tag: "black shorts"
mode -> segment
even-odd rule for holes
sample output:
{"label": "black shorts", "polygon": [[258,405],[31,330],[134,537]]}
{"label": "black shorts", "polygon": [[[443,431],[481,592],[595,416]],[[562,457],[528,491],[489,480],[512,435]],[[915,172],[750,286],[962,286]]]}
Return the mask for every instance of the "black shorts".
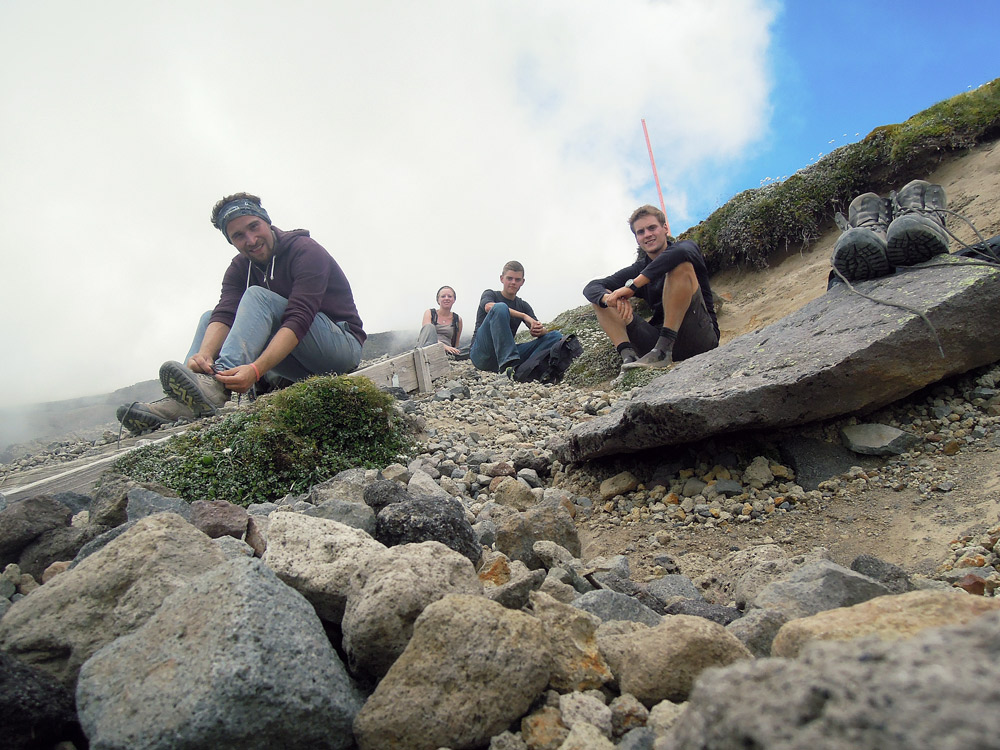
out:
{"label": "black shorts", "polygon": [[[680,361],[716,348],[719,342],[711,317],[707,310],[701,290],[699,288],[692,299],[678,332],[678,336],[673,348],[672,357],[673,361]],[[629,340],[639,357],[646,354],[655,346],[660,334],[660,328],[651,325],[643,319],[636,317],[628,327]]]}

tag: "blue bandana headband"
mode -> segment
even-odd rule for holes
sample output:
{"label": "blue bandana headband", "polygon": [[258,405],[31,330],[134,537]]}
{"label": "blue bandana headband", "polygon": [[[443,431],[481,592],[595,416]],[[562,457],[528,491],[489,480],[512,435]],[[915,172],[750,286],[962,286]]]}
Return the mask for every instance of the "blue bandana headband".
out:
{"label": "blue bandana headband", "polygon": [[265,221],[270,225],[271,221],[266,211],[258,204],[244,198],[239,198],[226,203],[219,212],[217,217],[216,226],[224,235],[228,241],[232,244],[227,233],[226,228],[229,222],[233,219],[242,216],[251,215],[259,217]]}

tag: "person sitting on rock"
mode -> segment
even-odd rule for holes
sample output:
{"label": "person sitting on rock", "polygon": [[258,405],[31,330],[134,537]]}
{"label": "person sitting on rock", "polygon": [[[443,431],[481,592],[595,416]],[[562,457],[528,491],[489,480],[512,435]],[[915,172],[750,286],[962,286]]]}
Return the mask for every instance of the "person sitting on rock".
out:
{"label": "person sitting on rock", "polygon": [[[655,206],[645,205],[635,210],[629,218],[628,223],[638,243],[637,258],[633,264],[606,277],[592,280],[584,287],[583,294],[592,305],[601,327],[611,340],[622,358],[623,368],[662,368],[717,347],[720,335],[706,264],[698,246],[692,240],[675,241],[668,234],[665,214]],[[630,299],[636,296],[644,299],[653,312],[649,322],[634,314]]]}
{"label": "person sitting on rock", "polygon": [[[500,278],[502,290],[485,290],[481,295],[470,352],[470,358],[477,369],[485,371],[507,373],[511,378],[517,366],[540,348],[547,349],[559,342],[563,335],[558,331],[549,331],[537,320],[531,305],[516,294],[524,283],[524,267],[519,261],[510,261],[504,265]],[[533,341],[515,344],[514,336],[521,323],[528,327]]]}
{"label": "person sitting on rock", "polygon": [[457,297],[454,289],[449,286],[443,286],[437,291],[436,298],[438,309],[431,308],[425,311],[422,321],[422,327],[418,336],[417,347],[429,346],[437,342],[444,344],[446,352],[455,356],[460,354],[459,344],[463,328],[463,323],[459,315],[453,312],[452,308]]}
{"label": "person sitting on rock", "polygon": [[303,229],[283,231],[273,225],[258,196],[240,192],[217,201],[210,216],[212,223],[238,251],[224,274],[219,303],[201,317],[185,362],[168,361],[161,366],[159,376],[166,398],[150,403],[125,404],[116,411],[119,421],[136,435],[172,422],[214,414],[227,403],[232,392],[246,393],[264,378],[269,387],[287,381],[298,381],[315,374],[346,373],[358,367],[365,335],[348,279],[332,256]]}

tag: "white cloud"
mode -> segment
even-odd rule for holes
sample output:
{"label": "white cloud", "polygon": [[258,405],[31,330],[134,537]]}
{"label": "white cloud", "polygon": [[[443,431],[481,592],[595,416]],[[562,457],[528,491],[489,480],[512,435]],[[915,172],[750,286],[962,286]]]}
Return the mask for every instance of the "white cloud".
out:
{"label": "white cloud", "polygon": [[768,85],[765,62],[773,11],[768,0],[746,1],[434,0],[427,2],[179,2],[151,7],[120,1],[92,5],[46,0],[0,6],[0,84],[6,95],[0,122],[0,204],[8,282],[0,305],[9,362],[0,381],[0,405],[56,399],[117,388],[155,375],[160,361],[184,356],[198,315],[213,305],[231,250],[207,219],[214,201],[241,189],[260,194],[276,226],[308,228],[345,268],[368,331],[415,327],[440,284],[455,285],[458,309],[471,323],[481,289],[494,286],[503,262],[517,257],[528,268],[523,293],[544,320],[581,303],[583,284],[630,261],[632,244],[624,219],[639,202],[656,202],[640,120],[647,119],[673,230],[686,228],[709,199],[705,174],[742,153],[766,128]]}

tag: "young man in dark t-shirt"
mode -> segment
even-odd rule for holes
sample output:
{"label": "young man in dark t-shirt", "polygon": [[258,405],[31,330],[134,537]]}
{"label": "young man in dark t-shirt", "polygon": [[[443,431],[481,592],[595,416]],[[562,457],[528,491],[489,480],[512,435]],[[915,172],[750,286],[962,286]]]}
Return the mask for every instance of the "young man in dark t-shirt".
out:
{"label": "young man in dark t-shirt", "polygon": [[[584,296],[591,302],[600,324],[622,357],[623,368],[662,368],[717,347],[719,342],[719,330],[705,261],[697,245],[690,241],[675,242],[669,237],[664,212],[646,204],[638,209],[629,217],[629,225],[639,245],[636,263],[604,278],[591,281],[583,290]],[[644,299],[654,313],[648,322],[634,315],[630,299],[633,295]]]}
{"label": "young man in dark t-shirt", "polygon": [[[482,294],[477,311],[476,325],[470,350],[470,358],[477,369],[494,372],[505,372],[516,367],[540,347],[545,348],[551,347],[561,339],[560,331],[547,331],[537,319],[531,305],[516,295],[524,282],[524,269],[522,264],[516,261],[509,261],[503,268],[500,278],[502,290],[485,290]],[[514,335],[522,322],[527,326],[534,340],[530,342],[515,344]]]}

